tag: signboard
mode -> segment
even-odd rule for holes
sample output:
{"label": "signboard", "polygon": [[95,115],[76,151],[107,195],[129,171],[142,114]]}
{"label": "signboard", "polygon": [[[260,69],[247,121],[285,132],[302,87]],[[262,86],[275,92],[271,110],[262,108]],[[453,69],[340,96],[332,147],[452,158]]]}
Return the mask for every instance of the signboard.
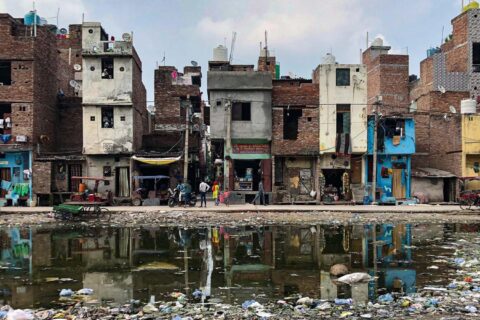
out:
{"label": "signboard", "polygon": [[233,153],[238,154],[269,154],[270,152],[270,148],[269,144],[233,144],[232,147]]}

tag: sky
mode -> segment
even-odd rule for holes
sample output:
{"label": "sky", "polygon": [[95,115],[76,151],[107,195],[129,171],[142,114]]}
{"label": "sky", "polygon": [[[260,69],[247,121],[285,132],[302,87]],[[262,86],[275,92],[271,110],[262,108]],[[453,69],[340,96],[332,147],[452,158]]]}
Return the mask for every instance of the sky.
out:
{"label": "sky", "polygon": [[[47,18],[49,23],[56,24],[59,8],[58,23],[60,27],[81,23],[83,14],[85,21],[100,21],[106,32],[120,39],[123,32],[133,32],[134,45],[143,63],[143,80],[147,89],[148,100],[153,100],[153,84],[154,70],[165,54],[166,65],[172,65],[181,70],[193,60],[200,64],[204,73],[202,88],[206,100],[206,79],[207,63],[212,57],[213,48],[222,44],[230,48],[232,32],[238,33],[233,55],[233,63],[244,64],[257,64],[260,42],[264,40],[265,29],[268,31],[268,46],[274,53],[280,65],[282,75],[292,74],[305,78],[311,78],[311,73],[321,61],[325,54],[331,52],[339,63],[360,63],[360,49],[366,49],[367,31],[371,42],[377,36],[384,38],[385,45],[390,45],[393,53],[408,53],[410,57],[410,74],[419,74],[419,62],[425,58],[427,48],[441,44],[442,34],[444,39],[451,31],[451,19],[460,13],[462,0],[235,0],[36,0],[35,5],[39,16]],[[32,8],[33,2],[26,0],[0,0],[0,12],[6,12],[15,17],[22,17]]]}

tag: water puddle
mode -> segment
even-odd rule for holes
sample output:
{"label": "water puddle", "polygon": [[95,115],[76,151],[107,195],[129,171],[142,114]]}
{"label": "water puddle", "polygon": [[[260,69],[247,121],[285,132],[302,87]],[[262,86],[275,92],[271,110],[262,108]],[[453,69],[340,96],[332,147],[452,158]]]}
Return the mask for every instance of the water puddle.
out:
{"label": "water puddle", "polygon": [[[457,246],[462,245],[461,233],[478,233],[480,225],[444,224],[362,224],[356,225],[258,226],[231,228],[221,226],[193,229],[159,227],[143,228],[117,228],[76,226],[57,228],[0,228],[0,306],[8,304],[16,308],[35,308],[63,304],[59,294],[62,289],[79,290],[83,288],[93,289],[92,300],[99,304],[110,302],[123,303],[132,299],[147,301],[153,296],[161,300],[175,292],[191,294],[198,288],[209,301],[238,304],[253,298],[257,301],[280,299],[299,293],[308,297],[325,299],[352,298],[356,301],[368,301],[388,292],[412,293],[426,286],[447,286],[454,272],[448,265]],[[338,283],[335,275],[345,273],[345,266],[350,272],[364,272],[374,276],[376,280],[351,286]]]}

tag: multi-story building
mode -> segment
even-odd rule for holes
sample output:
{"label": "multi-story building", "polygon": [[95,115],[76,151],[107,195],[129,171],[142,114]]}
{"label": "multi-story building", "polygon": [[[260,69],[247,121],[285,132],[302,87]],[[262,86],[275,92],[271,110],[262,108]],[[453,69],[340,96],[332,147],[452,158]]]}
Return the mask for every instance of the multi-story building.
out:
{"label": "multi-story building", "polygon": [[[271,156],[270,143],[272,139],[272,106],[271,102],[272,82],[272,69],[270,60],[265,58],[265,63],[269,63],[268,71],[255,71],[253,65],[233,65],[228,61],[226,48],[222,46],[214,49],[214,61],[209,61],[208,82],[208,93],[210,105],[210,118],[213,161],[216,166],[215,179],[220,182],[223,188],[231,190],[231,202],[240,202],[251,201],[258,189],[259,182],[263,181],[264,188],[269,196],[272,187],[271,176]],[[266,54],[260,54],[260,57],[270,56]]]}
{"label": "multi-story building", "polygon": [[[376,200],[382,203],[396,203],[397,200],[403,199],[407,199],[411,197],[411,158],[415,151],[415,124],[412,117],[401,117],[385,116],[375,122],[375,118],[369,115],[368,124],[368,154],[365,173],[365,180],[371,185],[373,178],[373,170],[376,170]],[[374,131],[376,125],[377,127],[377,140],[376,149],[377,157],[376,168],[373,168],[374,138]]]}
{"label": "multi-story building", "polygon": [[284,77],[273,81],[272,96],[272,168],[274,180],[273,185],[273,201],[277,203],[294,203],[315,201],[320,198],[315,194],[313,198],[311,192],[318,189],[318,183],[319,167],[318,163],[319,147],[319,118],[318,114],[319,86],[311,80],[303,79],[287,79],[290,77]]}
{"label": "multi-story building", "polygon": [[[206,153],[207,155],[205,121],[208,111],[202,100],[202,92],[200,91],[202,74],[200,66],[185,66],[182,74],[174,66],[159,66],[155,71],[154,87],[155,91],[155,108],[150,121],[150,132],[143,137],[143,146],[134,163],[134,171],[140,175],[162,175],[170,177],[169,186],[174,187],[186,178],[193,186],[199,185],[199,180],[204,178],[206,173]],[[184,171],[186,134],[188,137],[187,178]],[[155,186],[144,186],[152,189]]]}
{"label": "multi-story building", "polygon": [[0,133],[1,137],[0,150],[0,177],[1,183],[0,204],[33,204],[44,195],[49,197],[54,188],[52,183],[54,179],[60,184],[67,185],[68,178],[63,167],[52,172],[52,160],[56,161],[60,151],[72,155],[81,153],[81,139],[78,134],[81,129],[80,105],[73,88],[69,85],[69,81],[74,79],[74,65],[79,63],[78,39],[80,30],[79,26],[70,25],[70,34],[65,30],[58,30],[56,26],[46,24],[34,25],[41,20],[32,11],[23,18],[14,18],[7,14],[0,14]]}
{"label": "multi-story building", "polygon": [[351,200],[353,195],[356,201],[361,201],[359,194],[364,190],[362,186],[365,182],[363,178],[365,155],[367,148],[367,74],[365,65],[357,64],[337,64],[333,55],[327,54],[322,64],[315,69],[313,75],[313,82],[319,86],[319,124],[318,128],[319,136],[319,166],[321,170],[319,177],[319,195],[327,200]]}
{"label": "multi-story building", "polygon": [[82,76],[81,83],[83,114],[83,153],[86,157],[86,167],[82,175],[97,177],[106,177],[107,181],[99,186],[99,192],[111,191],[114,197],[130,197],[131,185],[130,161],[133,154],[140,149],[147,119],[146,102],[146,92],[142,80],[142,66],[141,61],[133,45],[131,35],[127,33],[122,35],[122,40],[117,40],[113,37],[109,37],[100,24],[96,22],[84,22],[82,26]]}
{"label": "multi-story building", "polygon": [[[480,9],[466,9],[452,20],[453,31],[440,47],[432,48],[427,51],[427,58],[420,63],[420,79],[412,82],[410,89],[411,111],[415,112],[415,118],[417,129],[417,154],[413,159],[413,167],[430,167],[446,171],[457,177],[480,176],[480,141],[479,137],[480,118],[477,112],[477,106],[480,99],[480,27],[479,19]],[[445,186],[444,201],[454,201],[459,191],[458,181],[449,177],[445,177],[442,182]],[[466,188],[477,188],[474,182]]]}

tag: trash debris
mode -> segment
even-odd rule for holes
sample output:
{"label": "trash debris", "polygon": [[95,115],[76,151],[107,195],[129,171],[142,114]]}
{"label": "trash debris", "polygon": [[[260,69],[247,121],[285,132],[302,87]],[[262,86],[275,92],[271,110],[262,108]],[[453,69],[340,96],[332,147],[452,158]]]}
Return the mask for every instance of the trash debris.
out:
{"label": "trash debris", "polygon": [[79,290],[75,293],[78,295],[92,295],[93,293],[93,289],[88,288],[84,288]]}
{"label": "trash debris", "polygon": [[34,319],[34,316],[29,312],[24,310],[18,309],[16,310],[12,310],[7,313],[7,317],[6,320],[30,320]]}
{"label": "trash debris", "polygon": [[378,301],[382,303],[388,303],[393,301],[394,300],[392,295],[390,293],[386,293],[388,294],[381,295],[378,297]]}
{"label": "trash debris", "polygon": [[334,301],[335,304],[338,305],[350,305],[354,302],[353,301],[352,299],[344,299],[336,298]]}
{"label": "trash debris", "polygon": [[348,284],[352,284],[362,282],[367,282],[371,280],[372,279],[371,276],[366,273],[350,273],[352,274],[348,274],[337,279],[338,282],[340,282]]}
{"label": "trash debris", "polygon": [[60,297],[68,297],[73,295],[73,291],[70,289],[62,289],[59,294]]}

